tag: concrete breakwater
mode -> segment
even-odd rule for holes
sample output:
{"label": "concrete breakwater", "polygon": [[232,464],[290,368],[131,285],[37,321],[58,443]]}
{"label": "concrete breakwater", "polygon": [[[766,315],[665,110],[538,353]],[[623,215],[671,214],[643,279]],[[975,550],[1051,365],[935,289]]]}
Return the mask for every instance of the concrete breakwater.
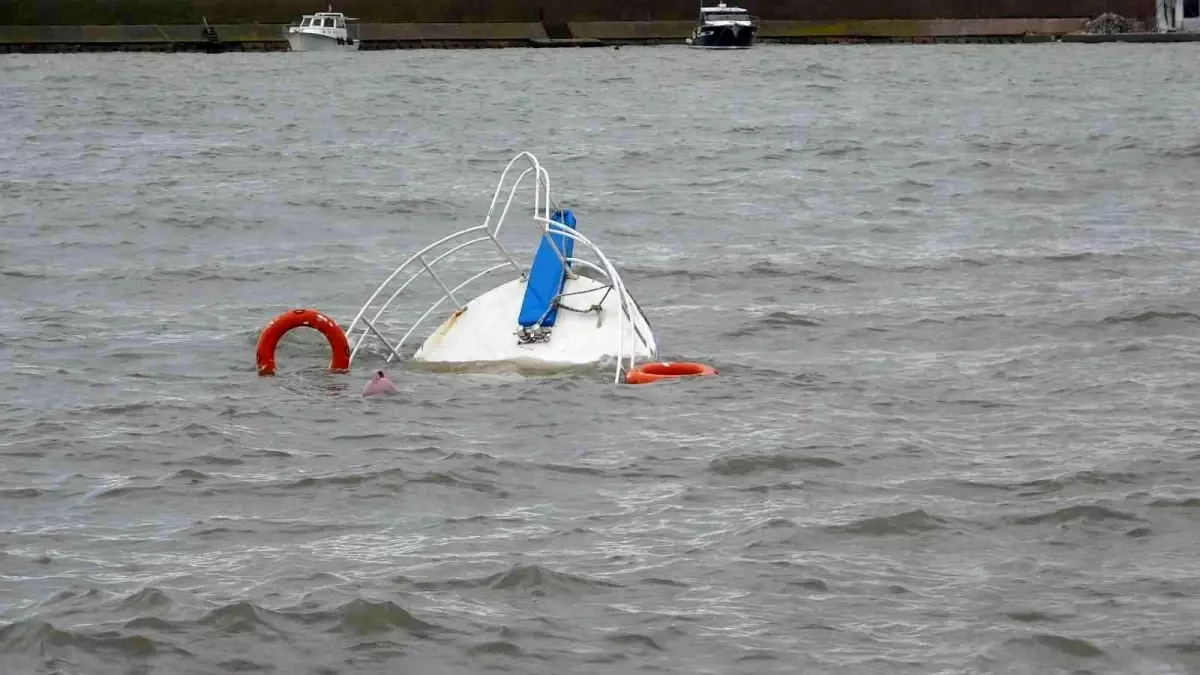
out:
{"label": "concrete breakwater", "polygon": [[[426,0],[422,2],[397,2],[393,0],[331,0],[334,10],[377,24],[431,24],[554,22],[661,22],[694,20],[698,13],[696,0],[638,0],[634,2],[613,2],[609,0],[507,0],[501,3],[476,0]],[[805,21],[834,22],[850,20],[1017,19],[1044,19],[1066,17],[1094,17],[1110,12],[1142,21],[1155,17],[1155,0],[858,0],[739,0],[739,4],[765,21]],[[307,13],[324,10],[329,0],[0,0],[0,25],[74,26],[95,25],[194,25],[206,22],[223,25],[287,23]]]}
{"label": "concrete breakwater", "polygon": [[[645,44],[681,44],[695,26],[693,21],[581,22],[544,22],[458,23],[363,23],[357,31],[363,49],[582,46]],[[17,53],[106,51],[286,51],[285,24],[202,24],[190,25],[0,26],[0,52]],[[1092,42],[1113,39],[1135,41],[1134,36],[1077,36],[1088,18],[1080,18],[1018,19],[909,20],[899,19],[820,21],[763,20],[759,34],[761,43],[816,43],[898,42],[903,43],[970,42],[1042,42],[1057,39]]]}
{"label": "concrete breakwater", "polygon": [[203,25],[102,25],[80,26],[0,26],[0,53],[92,52],[97,51],[160,51],[164,52],[187,51],[287,51],[288,44],[282,33],[282,26],[258,25],[220,25],[208,26]]}

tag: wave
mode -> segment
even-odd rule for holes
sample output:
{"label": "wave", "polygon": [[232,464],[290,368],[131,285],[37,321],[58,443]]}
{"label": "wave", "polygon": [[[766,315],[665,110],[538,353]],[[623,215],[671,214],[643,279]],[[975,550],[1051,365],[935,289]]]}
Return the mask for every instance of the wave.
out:
{"label": "wave", "polygon": [[776,517],[767,519],[743,530],[744,533],[775,530],[780,529],[789,530],[793,530],[798,526],[795,522],[787,518],[781,517]]}
{"label": "wave", "polygon": [[14,499],[35,498],[46,494],[46,491],[38,488],[30,487],[24,487],[20,488],[0,488],[0,498],[7,499]]}
{"label": "wave", "polygon": [[[754,650],[740,656],[734,661],[740,663],[762,661],[775,661],[780,660],[780,656],[768,651],[760,650]],[[809,629],[809,626],[804,627]]]}
{"label": "wave", "polygon": [[820,321],[804,315],[795,314],[785,311],[775,311],[763,317],[759,324],[770,327],[789,327],[793,326],[816,327],[822,325]]}
{"label": "wave", "polygon": [[1075,505],[1036,515],[1024,517],[1015,517],[1009,518],[1010,522],[1017,525],[1033,525],[1047,523],[1061,524],[1078,521],[1098,522],[1111,520],[1120,521],[1138,521],[1142,520],[1135,515],[1097,505]]}
{"label": "wave", "polygon": [[767,260],[758,260],[745,265],[723,270],[684,268],[659,268],[644,266],[629,266],[622,268],[621,275],[626,278],[639,279],[679,278],[686,279],[715,279],[733,277],[752,280],[790,277],[794,277],[815,282],[844,284],[855,283],[855,279],[842,274],[814,269],[797,265],[786,265]]}
{"label": "wave", "polygon": [[822,157],[840,158],[865,153],[865,148],[862,144],[851,141],[825,141],[819,145],[815,155]]}
{"label": "wave", "polygon": [[1196,640],[1190,641],[1192,642],[1174,643],[1166,645],[1170,648],[1181,654],[1192,656],[1200,655],[1200,641]]}
{"label": "wave", "polygon": [[121,611],[139,611],[152,609],[156,610],[174,605],[170,596],[162,590],[152,587],[146,587],[121,600],[118,607]]}
{"label": "wave", "polygon": [[537,565],[515,565],[508,570],[484,577],[415,582],[402,578],[396,579],[398,583],[409,584],[421,590],[451,590],[484,588],[494,590],[520,592],[535,597],[541,597],[565,595],[570,596],[613,588],[620,588],[619,584],[603,580],[556,571]]}
{"label": "wave", "polygon": [[482,580],[482,585],[495,590],[515,590],[528,591],[532,595],[559,594],[569,594],[601,588],[616,588],[620,585],[611,582],[555,571],[536,565],[515,566],[504,572],[489,576]]}
{"label": "wave", "polygon": [[333,613],[338,622],[330,631],[359,636],[389,632],[396,629],[419,636],[425,636],[440,630],[437,625],[419,619],[392,601],[372,602],[357,598]]}
{"label": "wave", "polygon": [[225,438],[228,434],[216,426],[200,422],[192,421],[183,424],[171,430],[171,433],[181,433],[189,438],[196,439],[206,438],[211,439],[218,439]]}
{"label": "wave", "polygon": [[[423,637],[443,630],[439,625],[418,618],[392,601],[371,601],[359,598],[331,609],[268,609],[249,601],[240,601],[218,607],[195,619],[171,620],[152,615],[140,616],[125,622],[124,628],[166,633],[180,633],[199,628],[225,635],[240,635],[287,636],[299,626],[323,626],[327,632],[360,636],[399,631]],[[167,596],[157,589],[149,588],[132,595],[122,603],[122,608],[159,613],[173,604]],[[0,629],[0,651],[12,641],[5,642],[5,631],[10,628]],[[32,621],[39,631],[45,632],[45,622]],[[28,627],[11,630],[22,636],[30,632]],[[22,637],[22,644],[32,644],[28,637]],[[62,643],[62,637],[51,637]]]}
{"label": "wave", "polygon": [[16,622],[0,628],[0,654],[21,654],[41,656],[68,652],[73,649],[86,653],[101,654],[119,658],[140,658],[150,656],[163,649],[164,645],[139,634],[126,634],[119,631],[107,631],[92,633],[60,629],[45,621],[35,618]]}
{"label": "wave", "polygon": [[551,463],[541,463],[536,465],[539,469],[551,472],[586,476],[603,476],[607,474],[605,470],[594,467]]}
{"label": "wave", "polygon": [[1151,502],[1150,506],[1155,507],[1195,508],[1200,508],[1200,498],[1193,497],[1191,498],[1169,499],[1159,499]]}
{"label": "wave", "polygon": [[1044,648],[1063,655],[1088,659],[1101,657],[1105,655],[1104,651],[1097,647],[1089,641],[1077,638],[1072,638],[1055,634],[1043,633],[1034,635],[1028,638],[1020,638],[1010,641],[1009,645],[1020,646],[1030,646]]}
{"label": "wave", "polygon": [[432,472],[424,475],[413,477],[410,482],[419,484],[426,483],[452,487],[459,487],[500,497],[505,497],[509,493],[490,481],[468,479],[454,472]]}
{"label": "wave", "polygon": [[812,591],[825,592],[829,590],[829,588],[827,583],[819,579],[811,578],[813,579],[805,579],[788,581],[787,585],[797,587]]}
{"label": "wave", "polygon": [[1047,255],[1040,259],[1050,262],[1070,262],[1093,261],[1107,261],[1128,257],[1122,254],[1104,253],[1089,251]]}
{"label": "wave", "polygon": [[356,487],[368,482],[377,481],[389,482],[398,478],[402,483],[408,480],[407,474],[400,468],[392,468],[368,473],[359,473],[337,474],[322,476],[310,476],[276,485],[286,490],[305,489],[320,487]]}
{"label": "wave", "polygon": [[754,485],[736,488],[735,491],[762,494],[768,494],[772,492],[790,492],[805,489],[805,483],[799,482],[781,482],[779,483]]}
{"label": "wave", "polygon": [[0,272],[0,276],[23,279],[45,279],[51,276],[44,271],[39,271],[16,269],[9,268]]}
{"label": "wave", "polygon": [[[84,406],[72,410],[70,413],[88,417],[92,413],[116,416],[125,416],[133,413],[150,412],[177,411],[191,412],[194,407],[190,404],[173,403],[168,401],[137,401],[125,403]],[[161,432],[140,432],[135,435],[156,435]]]}
{"label": "wave", "polygon": [[[181,463],[196,465],[233,466],[244,464],[244,460],[237,457],[224,457],[207,454],[203,454],[188,459]],[[289,456],[285,452],[285,456]]]}
{"label": "wave", "polygon": [[331,521],[289,520],[262,518],[233,518],[214,516],[195,523],[186,530],[186,537],[208,537],[216,535],[247,535],[247,539],[261,538],[265,533],[285,537],[298,537],[328,533],[342,535],[358,530],[372,530],[378,526],[372,523],[358,523]]}
{"label": "wave", "polygon": [[1085,470],[1049,479],[1041,479],[1019,483],[1014,485],[1002,484],[996,486],[1020,491],[1025,496],[1053,493],[1066,490],[1074,487],[1131,484],[1138,482],[1141,478],[1140,474],[1128,473]]}
{"label": "wave", "polygon": [[239,634],[268,632],[278,634],[282,632],[272,624],[272,620],[282,620],[282,615],[270,610],[265,609],[249,601],[242,601],[217,608],[202,617],[195,623],[225,634]]}
{"label": "wave", "polygon": [[654,279],[678,277],[684,279],[711,279],[720,278],[717,273],[685,268],[654,268],[634,266],[626,266],[621,269],[621,276],[630,279]]}
{"label": "wave", "polygon": [[1051,621],[1055,619],[1044,612],[1035,610],[1029,610],[1027,611],[1014,611],[1006,612],[1005,616],[1015,621],[1023,623],[1033,623]]}
{"label": "wave", "polygon": [[763,148],[764,152],[760,157],[761,160],[768,161],[782,161],[789,160],[793,155],[797,154],[798,150],[792,147],[782,147],[778,145],[773,145],[768,148]]}
{"label": "wave", "polygon": [[498,640],[481,643],[468,648],[467,653],[474,656],[487,655],[520,656],[524,655],[523,650],[515,643],[504,640]]}
{"label": "wave", "polygon": [[654,639],[649,636],[635,633],[614,633],[605,637],[605,641],[620,645],[632,646],[649,649],[662,652],[663,648]]}
{"label": "wave", "polygon": [[21,426],[3,428],[4,433],[9,439],[36,440],[42,440],[48,437],[56,437],[63,433],[72,431],[73,427],[65,423],[45,420],[40,420]]}
{"label": "wave", "polygon": [[[821,63],[811,62],[802,69],[806,73],[844,82],[845,78],[840,75],[831,67]],[[779,71],[790,76],[794,73],[789,69]]]}
{"label": "wave", "polygon": [[665,586],[679,588],[687,588],[691,586],[687,583],[672,579],[660,577],[648,577],[641,582],[643,583],[658,586]]}
{"label": "wave", "polygon": [[977,399],[938,399],[936,402],[940,404],[951,405],[959,405],[975,407],[986,410],[1000,408],[1017,408],[1018,404],[997,401],[993,401]]}
{"label": "wave", "polygon": [[509,524],[517,524],[530,522],[525,518],[514,516],[491,516],[480,514],[464,517],[450,517],[444,518],[442,522],[449,525],[458,524],[482,524],[489,528],[498,523]]}
{"label": "wave", "polygon": [[774,311],[740,328],[725,333],[726,337],[739,338],[754,335],[764,331],[793,328],[818,327],[822,325],[818,320],[810,317],[785,311]]}
{"label": "wave", "polygon": [[1190,159],[1200,157],[1200,143],[1197,143],[1184,146],[1166,149],[1161,152],[1162,156],[1174,159]]}
{"label": "wave", "polygon": [[135,630],[155,631],[165,633],[181,633],[185,631],[175,624],[165,619],[155,616],[143,616],[128,620],[123,625],[124,629]]}
{"label": "wave", "polygon": [[1130,323],[1140,324],[1156,322],[1162,320],[1170,321],[1179,320],[1191,322],[1200,320],[1200,315],[1185,311],[1160,311],[1150,310],[1137,313],[1106,317],[1102,323],[1111,325],[1115,324]]}
{"label": "wave", "polygon": [[786,472],[813,469],[838,468],[845,466],[840,462],[826,457],[782,454],[770,454],[768,455],[745,455],[714,459],[710,462],[708,470],[719,475],[738,476],[759,473],[766,471],[782,471]]}
{"label": "wave", "polygon": [[918,509],[891,516],[865,518],[845,525],[831,526],[826,528],[827,531],[847,534],[856,534],[876,536],[883,536],[897,534],[913,534],[944,529],[949,521],[922,510]]}
{"label": "wave", "polygon": [[119,497],[139,495],[160,491],[163,486],[157,485],[151,485],[149,486],[120,486],[100,491],[95,496],[96,499],[107,499]]}
{"label": "wave", "polygon": [[739,271],[739,276],[747,277],[751,278],[756,277],[779,277],[795,273],[780,265],[770,261],[757,261],[750,264],[744,269]]}
{"label": "wave", "polygon": [[330,437],[330,440],[337,441],[341,441],[345,440],[354,441],[366,440],[385,439],[390,437],[390,435],[382,432],[369,432],[367,433],[337,434]]}

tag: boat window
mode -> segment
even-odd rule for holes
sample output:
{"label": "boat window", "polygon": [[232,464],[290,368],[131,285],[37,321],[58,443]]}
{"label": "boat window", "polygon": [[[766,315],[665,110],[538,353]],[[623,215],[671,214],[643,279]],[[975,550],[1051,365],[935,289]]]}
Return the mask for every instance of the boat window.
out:
{"label": "boat window", "polygon": [[311,18],[304,18],[301,25],[302,27],[306,27],[311,25]]}
{"label": "boat window", "polygon": [[326,18],[324,21],[324,26],[330,28],[334,27],[334,19],[330,18]]}
{"label": "boat window", "polygon": [[743,13],[712,13],[707,16],[709,21],[742,21],[747,20],[747,15]]}
{"label": "boat window", "polygon": [[335,27],[338,28],[345,28],[344,21],[343,19],[339,18],[337,19],[336,20]]}

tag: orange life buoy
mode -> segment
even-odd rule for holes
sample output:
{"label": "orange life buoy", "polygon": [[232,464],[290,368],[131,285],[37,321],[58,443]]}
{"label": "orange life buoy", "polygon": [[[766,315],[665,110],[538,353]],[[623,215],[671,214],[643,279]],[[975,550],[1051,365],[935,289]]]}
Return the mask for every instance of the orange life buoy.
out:
{"label": "orange life buoy", "polygon": [[719,374],[717,370],[705,364],[682,362],[657,362],[638,365],[628,371],[626,375],[626,384],[643,384],[650,383],[665,379],[672,379],[682,377],[705,376],[711,376]]}
{"label": "orange life buoy", "polygon": [[256,350],[256,356],[258,375],[275,375],[275,351],[279,341],[288,331],[301,326],[306,326],[317,330],[325,336],[330,345],[332,353],[329,369],[336,372],[348,370],[350,361],[350,348],[345,334],[334,320],[316,310],[299,308],[286,311],[273,318],[265,327],[259,337]]}

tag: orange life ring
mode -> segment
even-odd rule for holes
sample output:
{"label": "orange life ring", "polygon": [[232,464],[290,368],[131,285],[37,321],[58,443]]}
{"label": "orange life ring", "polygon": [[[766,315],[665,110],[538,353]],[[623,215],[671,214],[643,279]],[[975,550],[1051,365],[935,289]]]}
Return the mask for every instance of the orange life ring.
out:
{"label": "orange life ring", "polygon": [[317,330],[325,336],[330,345],[332,353],[329,369],[336,372],[343,372],[349,369],[350,357],[350,348],[345,334],[334,320],[316,310],[299,308],[284,312],[273,318],[265,327],[259,337],[256,350],[257,369],[260,376],[275,375],[275,351],[279,341],[288,331],[301,326],[306,326]]}
{"label": "orange life ring", "polygon": [[628,371],[626,375],[626,384],[646,384],[665,379],[673,379],[682,377],[705,376],[711,376],[719,374],[717,370],[705,364],[682,362],[655,362],[638,365]]}

